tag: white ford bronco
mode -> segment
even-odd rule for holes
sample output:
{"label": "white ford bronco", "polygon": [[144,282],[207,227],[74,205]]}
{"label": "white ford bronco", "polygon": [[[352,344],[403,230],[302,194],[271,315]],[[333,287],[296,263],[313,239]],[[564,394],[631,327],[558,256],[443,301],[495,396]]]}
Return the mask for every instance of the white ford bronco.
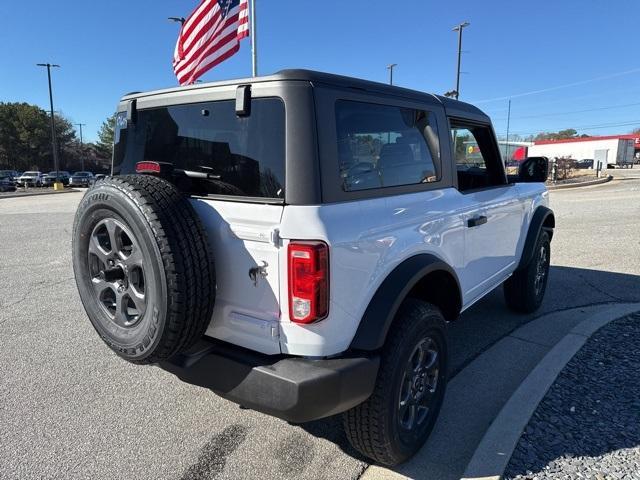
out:
{"label": "white ford bronco", "polygon": [[443,97],[362,80],[303,70],[286,70],[270,76],[129,94],[118,104],[112,174],[89,188],[78,208],[73,231],[73,265],[80,296],[90,321],[106,344],[121,357],[136,364],[156,364],[187,382],[205,387],[242,406],[298,423],[342,413],[347,436],[358,451],[383,464],[398,464],[422,446],[434,424],[443,399],[447,377],[447,323],[501,284],[509,307],[520,312],[532,312],[541,304],[547,283],[554,220],[544,183],[549,165],[544,157],[525,159],[517,176],[507,176],[489,117],[471,105]]}

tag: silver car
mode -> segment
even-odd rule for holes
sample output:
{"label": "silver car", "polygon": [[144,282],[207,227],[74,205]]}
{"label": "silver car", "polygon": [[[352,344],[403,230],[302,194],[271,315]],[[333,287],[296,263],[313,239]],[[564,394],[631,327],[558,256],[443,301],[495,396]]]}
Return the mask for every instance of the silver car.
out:
{"label": "silver car", "polygon": [[39,171],[26,171],[19,177],[16,180],[17,185],[25,187],[30,186],[41,187],[43,184],[43,173]]}

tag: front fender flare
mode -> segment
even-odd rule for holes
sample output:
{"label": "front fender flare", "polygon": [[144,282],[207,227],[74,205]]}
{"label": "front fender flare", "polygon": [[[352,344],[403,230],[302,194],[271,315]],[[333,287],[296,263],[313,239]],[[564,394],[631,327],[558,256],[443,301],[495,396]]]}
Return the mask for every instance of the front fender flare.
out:
{"label": "front fender flare", "polygon": [[383,346],[390,327],[400,306],[409,293],[420,280],[430,273],[438,271],[445,271],[455,279],[458,289],[458,295],[461,290],[458,278],[453,269],[447,264],[432,254],[418,254],[400,263],[384,280],[372,298],[362,318],[349,349],[370,351],[379,349]]}
{"label": "front fender flare", "polygon": [[[553,232],[553,227],[555,227],[555,218],[552,210],[543,206],[539,206],[535,211],[532,217],[523,249],[521,258],[516,271],[522,270],[528,266],[534,254],[534,248],[538,241],[541,232],[547,230],[552,236]],[[549,220],[551,227],[545,227],[544,224]]]}

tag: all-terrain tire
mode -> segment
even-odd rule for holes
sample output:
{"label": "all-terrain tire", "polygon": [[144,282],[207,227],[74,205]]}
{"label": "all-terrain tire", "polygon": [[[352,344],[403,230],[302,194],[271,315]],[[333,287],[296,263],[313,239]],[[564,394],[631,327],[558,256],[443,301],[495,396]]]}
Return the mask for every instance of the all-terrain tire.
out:
{"label": "all-terrain tire", "polygon": [[[381,363],[373,393],[366,401],[343,414],[343,423],[346,434],[353,447],[366,456],[384,465],[395,465],[408,459],[424,444],[432,429],[441,406],[445,391],[447,375],[447,349],[444,317],[438,308],[428,303],[413,299],[407,299],[402,305],[392,326],[381,354]],[[416,346],[426,338],[431,339],[438,352],[437,371],[434,375],[436,384],[424,422],[414,431],[403,430],[401,425],[400,400],[403,395],[404,374]]]}
{"label": "all-terrain tire", "polygon": [[547,232],[542,231],[534,248],[534,255],[526,267],[517,271],[508,279],[503,283],[503,289],[506,303],[511,310],[521,313],[529,313],[533,312],[539,308],[543,300],[548,280],[550,260],[550,239]]}
{"label": "all-terrain tire", "polygon": [[[80,202],[74,221],[72,251],[74,274],[84,308],[93,326],[107,345],[124,359],[138,364],[156,363],[188,348],[203,335],[212,315],[215,297],[215,271],[213,259],[204,229],[197,214],[187,198],[166,180],[146,175],[130,175],[104,178],[91,187]],[[140,309],[134,300],[140,300]]]}

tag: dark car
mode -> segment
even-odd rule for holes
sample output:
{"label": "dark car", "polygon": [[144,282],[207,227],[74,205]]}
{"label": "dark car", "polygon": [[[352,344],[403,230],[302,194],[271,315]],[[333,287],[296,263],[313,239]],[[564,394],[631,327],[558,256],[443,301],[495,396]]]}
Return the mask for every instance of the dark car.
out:
{"label": "dark car", "polygon": [[589,169],[593,168],[594,163],[594,159],[582,159],[576,162],[576,168],[581,169]]}
{"label": "dark car", "polygon": [[15,170],[0,170],[0,178],[8,179],[9,180],[13,182],[20,176],[19,172]]}
{"label": "dark car", "polygon": [[65,171],[59,171],[56,175],[56,171],[51,171],[43,177],[43,186],[52,186],[57,178],[64,184],[62,185],[68,185],[69,183],[70,176],[69,172]]}
{"label": "dark car", "polygon": [[88,187],[93,184],[95,180],[92,172],[84,171],[79,171],[81,172],[76,172],[70,177],[69,182],[69,186],[76,187]]}
{"label": "dark car", "polygon": [[0,171],[0,192],[15,191],[16,189],[15,183],[13,179],[13,176],[7,173],[11,171]]}

